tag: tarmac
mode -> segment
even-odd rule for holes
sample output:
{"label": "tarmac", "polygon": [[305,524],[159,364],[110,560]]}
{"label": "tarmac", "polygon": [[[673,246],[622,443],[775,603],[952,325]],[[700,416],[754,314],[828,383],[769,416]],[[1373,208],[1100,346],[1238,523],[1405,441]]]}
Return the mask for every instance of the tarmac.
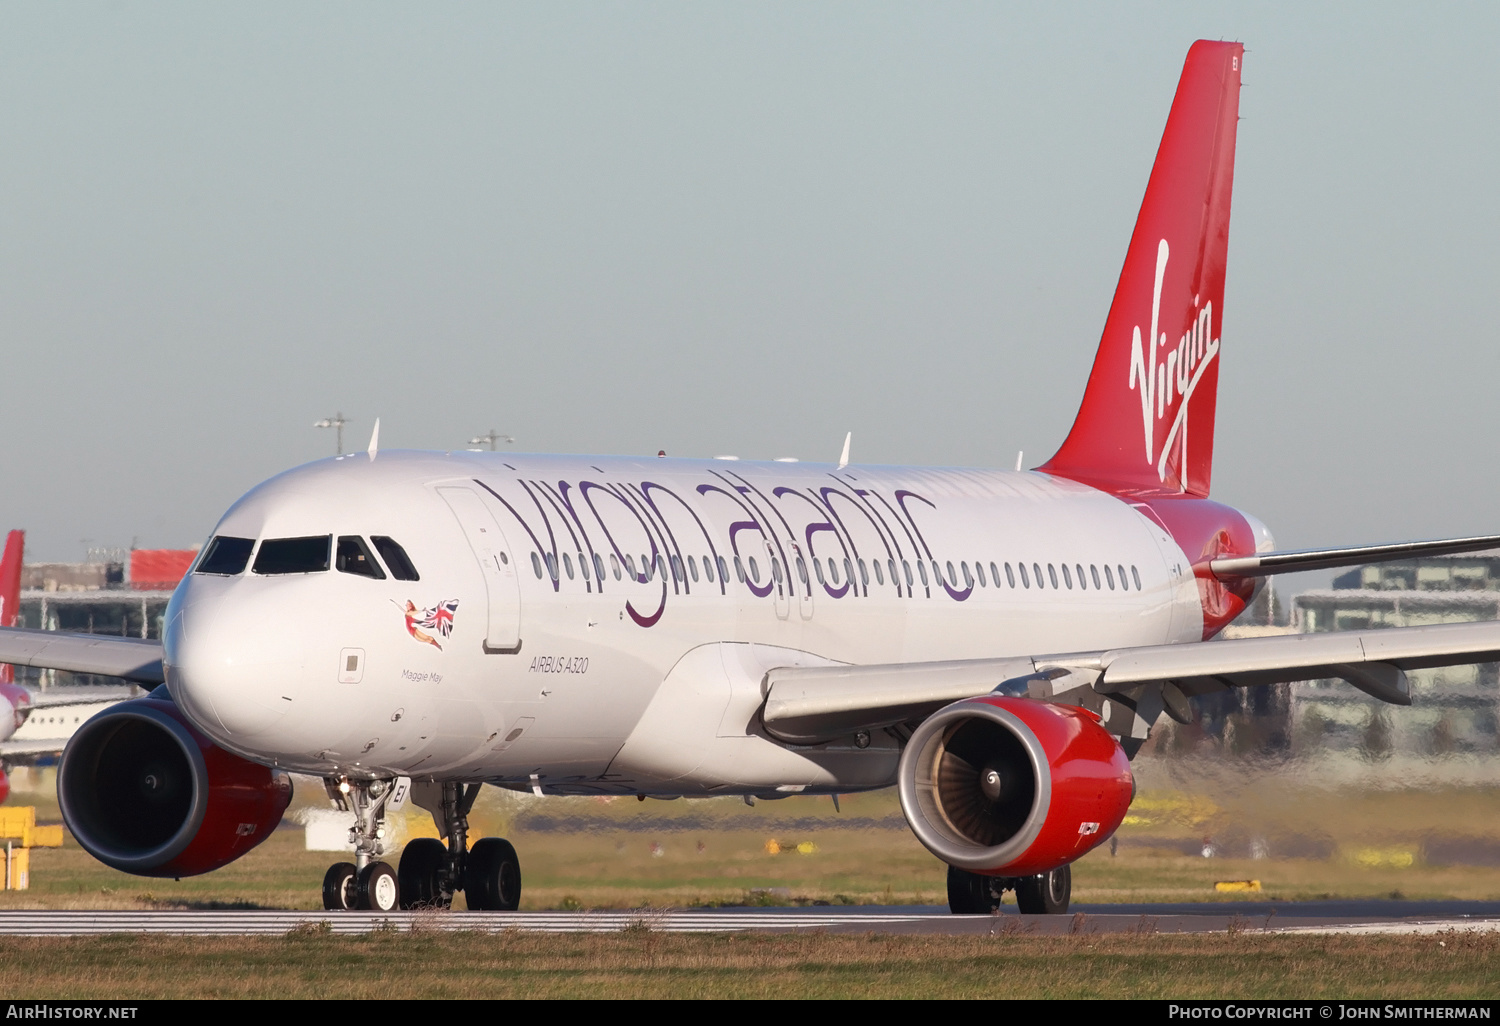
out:
{"label": "tarmac", "polygon": [[142,911],[28,910],[0,912],[0,935],[57,937],[136,934],[264,936],[311,930],[352,936],[383,930],[403,932],[429,930],[487,932],[601,933],[643,929],[680,933],[737,932],[804,932],[950,935],[1053,935],[1123,933],[1147,934],[1233,932],[1335,934],[1425,934],[1500,931],[1500,902],[1442,901],[1325,901],[1292,903],[1225,903],[1078,905],[1061,915],[1021,915],[1008,905],[995,915],[953,916],[942,906],[870,906],[744,907],[712,909],[551,912],[316,912],[249,909]]}

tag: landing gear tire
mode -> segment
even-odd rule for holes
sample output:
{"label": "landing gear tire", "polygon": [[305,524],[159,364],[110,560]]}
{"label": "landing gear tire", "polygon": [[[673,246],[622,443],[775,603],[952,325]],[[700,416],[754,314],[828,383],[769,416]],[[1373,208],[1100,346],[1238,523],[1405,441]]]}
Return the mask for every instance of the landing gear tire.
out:
{"label": "landing gear tire", "polygon": [[950,911],[954,914],[992,914],[1000,908],[1003,892],[1009,882],[1006,878],[973,873],[950,865],[947,877],[947,889]]}
{"label": "landing gear tire", "polygon": [[399,882],[395,871],[385,862],[371,862],[358,875],[358,907],[362,910],[388,912],[396,910],[399,905]]}
{"label": "landing gear tire", "polygon": [[323,885],[323,906],[325,910],[346,911],[355,907],[357,902],[356,867],[351,863],[337,863],[330,867],[325,874]]}
{"label": "landing gear tire", "polygon": [[448,851],[442,842],[434,838],[416,838],[407,844],[399,860],[398,876],[400,903],[401,909],[446,909],[451,907],[453,894],[448,885]]}
{"label": "landing gear tire", "polygon": [[1071,893],[1071,865],[1065,865],[1048,873],[1019,879],[1016,885],[1017,903],[1021,912],[1025,914],[1061,914],[1068,910]]}
{"label": "landing gear tire", "polygon": [[521,891],[521,876],[518,859],[514,847],[506,840],[499,838],[481,838],[469,852],[466,863],[466,897],[470,910],[513,911],[519,907]]}

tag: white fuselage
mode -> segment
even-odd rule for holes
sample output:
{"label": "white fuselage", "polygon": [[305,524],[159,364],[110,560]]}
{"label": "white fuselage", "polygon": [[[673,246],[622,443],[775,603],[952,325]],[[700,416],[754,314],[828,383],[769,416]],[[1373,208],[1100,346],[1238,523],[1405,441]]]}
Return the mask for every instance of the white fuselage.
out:
{"label": "white fuselage", "polygon": [[421,578],[399,581],[382,559],[383,580],[341,571],[187,576],[172,599],[165,640],[168,688],[188,716],[221,746],[254,760],[315,774],[479,780],[562,793],[775,793],[854,790],[891,784],[900,747],[892,736],[794,748],[767,737],[756,721],[764,672],[776,666],[889,663],[1049,653],[1201,640],[1204,619],[1188,558],[1159,524],[1116,497],[1047,474],[703,460],[387,452],[340,457],[294,469],[253,489],[223,516],[214,536],[265,540],[323,536],[395,539]]}

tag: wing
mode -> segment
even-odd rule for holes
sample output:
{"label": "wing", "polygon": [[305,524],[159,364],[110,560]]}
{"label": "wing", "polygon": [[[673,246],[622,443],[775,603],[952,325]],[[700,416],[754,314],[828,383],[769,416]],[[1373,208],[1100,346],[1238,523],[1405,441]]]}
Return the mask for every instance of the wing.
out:
{"label": "wing", "polygon": [[1386,703],[1410,705],[1409,669],[1500,661],[1500,621],[1481,622],[1228,640],[1037,656],[889,665],[777,668],[766,673],[762,719],[768,733],[790,743],[811,744],[882,728],[901,728],[958,699],[995,692],[1077,704],[1102,715],[1107,727],[1131,752],[1162,712],[1182,722],[1190,715],[1186,697],[1225,689],[1321,678],[1340,678]]}
{"label": "wing", "polygon": [[50,714],[65,708],[92,706],[97,708],[142,695],[146,691],[132,686],[60,686],[42,690],[30,689],[30,707],[33,712],[41,710]]}
{"label": "wing", "polygon": [[153,640],[17,628],[0,628],[0,663],[46,668],[116,677],[142,684],[159,684],[164,682],[161,642]]}
{"label": "wing", "polygon": [[26,762],[31,757],[57,754],[62,752],[68,741],[68,737],[57,737],[28,740],[9,740],[0,742],[0,758],[14,762]]}

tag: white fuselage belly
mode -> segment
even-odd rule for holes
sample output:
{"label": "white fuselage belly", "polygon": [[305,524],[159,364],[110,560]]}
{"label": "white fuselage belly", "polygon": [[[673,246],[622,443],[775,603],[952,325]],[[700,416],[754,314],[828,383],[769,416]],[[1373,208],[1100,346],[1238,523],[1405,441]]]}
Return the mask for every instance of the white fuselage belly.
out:
{"label": "white fuselage belly", "polygon": [[[1199,640],[1204,624],[1189,564],[1167,533],[1120,499],[1041,474],[775,463],[393,452],[340,458],[292,470],[251,491],[224,516],[215,534],[259,539],[320,535],[392,536],[407,549],[420,581],[375,580],[334,571],[283,576],[189,576],[174,598],[166,639],[169,686],[180,705],[215,741],[250,758],[299,771],[487,780],[576,792],[710,793],[856,789],[890,784],[899,752],[893,739],[793,748],[767,738],[753,722],[764,670],[791,662],[890,663],[1032,654]],[[409,628],[411,610],[430,613],[452,603],[448,630]],[[638,579],[659,553],[663,570]]]}

